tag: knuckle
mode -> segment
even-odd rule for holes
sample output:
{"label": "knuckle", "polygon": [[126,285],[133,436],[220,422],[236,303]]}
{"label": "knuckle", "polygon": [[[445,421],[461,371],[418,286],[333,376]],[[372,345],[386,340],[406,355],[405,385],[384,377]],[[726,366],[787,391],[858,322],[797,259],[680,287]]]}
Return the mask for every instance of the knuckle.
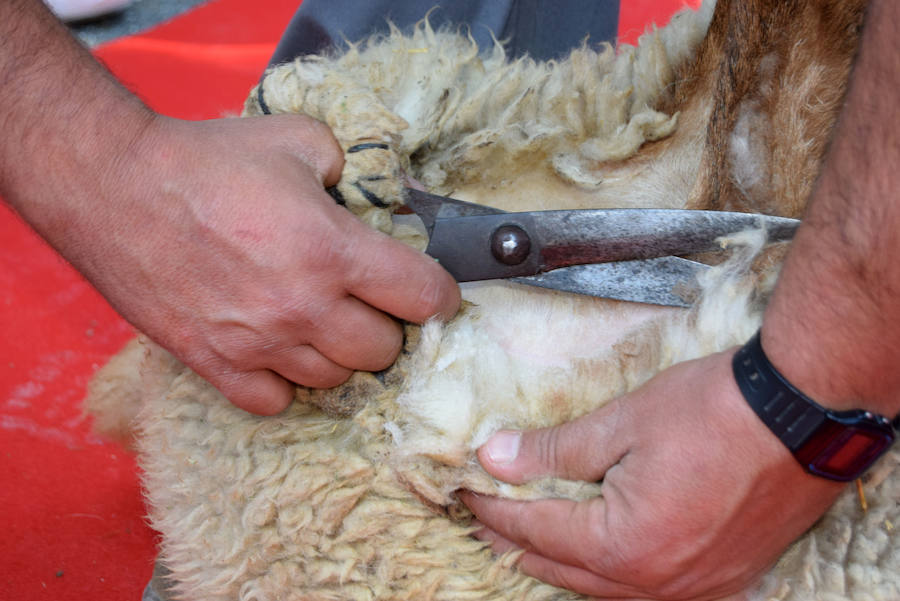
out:
{"label": "knuckle", "polygon": [[592,504],[590,513],[586,522],[589,526],[585,532],[588,548],[604,550],[601,557],[599,554],[586,563],[586,567],[595,574],[613,571],[620,571],[627,576],[628,583],[643,590],[657,593],[670,583],[673,575],[680,568],[672,566],[679,565],[674,552],[680,543],[669,534],[665,524],[652,519],[648,520],[641,515],[628,515],[629,502],[621,496],[615,486],[607,486],[604,490],[603,501]]}
{"label": "knuckle", "polygon": [[538,455],[538,459],[541,465],[546,467],[552,472],[556,473],[562,468],[559,451],[560,437],[560,433],[559,428],[550,428],[540,432],[538,436],[538,443],[537,447]]}
{"label": "knuckle", "polygon": [[618,536],[610,529],[610,522],[609,507],[605,500],[597,499],[590,500],[590,508],[583,534],[585,547],[588,551],[585,555],[585,567],[594,574],[601,574],[616,570],[618,566],[630,566],[631,559],[625,546],[630,539],[628,537]]}
{"label": "knuckle", "polygon": [[353,237],[347,233],[329,233],[325,231],[320,231],[308,237],[305,241],[306,247],[303,251],[305,265],[312,270],[328,274],[343,274],[348,266],[348,249],[352,243]]}
{"label": "knuckle", "polygon": [[273,329],[275,331],[281,331],[285,337],[285,343],[298,344],[303,344],[329,331],[334,327],[333,302],[322,296],[311,296],[298,299],[292,299],[292,305],[285,301],[283,307],[289,307],[284,315],[279,316]]}
{"label": "knuckle", "polygon": [[256,367],[255,362],[257,349],[271,347],[271,345],[260,332],[260,328],[247,324],[242,321],[223,324],[217,327],[211,328],[206,344],[207,350],[204,354],[211,357],[211,363],[227,366],[234,369],[245,369]]}
{"label": "knuckle", "polygon": [[225,354],[220,351],[215,341],[206,340],[199,344],[189,344],[180,352],[175,353],[182,362],[202,377],[220,389],[227,384],[227,377],[234,362]]}

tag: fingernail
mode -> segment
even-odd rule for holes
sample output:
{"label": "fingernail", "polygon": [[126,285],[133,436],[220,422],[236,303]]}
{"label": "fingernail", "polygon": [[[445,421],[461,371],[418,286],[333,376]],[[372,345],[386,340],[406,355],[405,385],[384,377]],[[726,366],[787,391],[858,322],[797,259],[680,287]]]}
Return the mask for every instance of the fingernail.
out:
{"label": "fingernail", "polygon": [[519,432],[503,431],[497,433],[485,443],[485,451],[488,458],[491,462],[497,465],[509,464],[515,460],[519,452],[521,435]]}

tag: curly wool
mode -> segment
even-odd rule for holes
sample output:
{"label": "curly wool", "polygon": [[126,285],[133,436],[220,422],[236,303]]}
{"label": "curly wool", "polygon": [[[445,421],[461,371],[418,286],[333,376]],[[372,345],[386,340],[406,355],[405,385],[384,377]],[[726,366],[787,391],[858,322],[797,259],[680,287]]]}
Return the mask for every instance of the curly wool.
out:
{"label": "curly wool", "polygon": [[[581,599],[516,572],[515,553],[497,557],[470,536],[469,516],[452,495],[458,487],[515,498],[563,497],[578,499],[598,494],[597,485],[551,479],[516,487],[494,481],[478,465],[473,452],[496,429],[549,426],[576,417],[637,386],[670,365],[743,342],[756,330],[778,266],[777,256],[760,257],[763,234],[750,231],[725,241],[732,254],[701,281],[702,298],[690,311],[586,298],[492,282],[465,287],[466,308],[450,323],[407,328],[407,347],[396,364],[378,378],[362,373],[334,391],[297,390],[298,401],[277,417],[253,417],[230,405],[215,389],[151,342],[136,341],[96,376],[91,402],[96,407],[139,406],[136,437],[152,523],[162,536],[159,559],[171,570],[172,598],[266,600],[396,600]],[[401,204],[404,170],[435,190],[508,209],[571,208],[594,206],[703,206],[702,181],[707,173],[705,131],[714,103],[702,93],[671,111],[666,110],[701,46],[714,9],[708,3],[699,13],[683,13],[666,29],[646,34],[638,48],[597,53],[581,48],[561,63],[507,62],[499,46],[481,57],[469,39],[422,25],[409,37],[394,33],[358,46],[343,56],[310,58],[276,68],[248,98],[247,114],[259,113],[261,96],[272,112],[304,112],[328,123],[347,155],[339,191],[349,208],[375,227],[394,229],[387,209]],[[892,530],[900,521],[900,453],[893,451],[866,478],[869,512],[862,512],[850,489],[812,530],[796,543],[750,595],[755,599],[805,600],[884,600],[900,598],[900,556]],[[737,119],[732,138],[732,177],[755,194],[775,195],[789,214],[802,202],[787,192],[768,192],[754,165],[774,165],[761,144],[742,144],[750,117]],[[812,181],[818,161],[806,159],[797,180]],[[826,134],[795,119],[793,131],[809,137]],[[764,127],[778,120],[759,112],[752,115]],[[817,96],[815,85],[802,93]]]}
{"label": "curly wool", "polygon": [[407,38],[394,29],[390,36],[355,46],[339,57],[303,57],[269,71],[257,90],[248,95],[245,114],[263,114],[262,99],[268,113],[305,113],[328,124],[346,152],[364,145],[380,145],[371,152],[348,152],[339,191],[360,218],[385,231],[391,231],[384,211],[375,211],[362,189],[369,190],[393,207],[403,204],[400,171],[405,170],[429,189],[441,193],[478,183],[498,184],[511,175],[524,173],[523,162],[535,166],[543,173],[548,167],[556,180],[595,191],[605,178],[592,165],[624,159],[634,154],[645,141],[663,138],[674,132],[678,118],[653,109],[673,75],[674,66],[686,60],[702,39],[712,11],[711,5],[698,14],[681,14],[664,30],[646,36],[640,49],[625,47],[618,53],[609,45],[600,53],[587,48],[576,49],[565,62],[538,63],[526,57],[509,63],[500,44],[483,56],[472,40],[448,31],[433,31],[426,20]]}

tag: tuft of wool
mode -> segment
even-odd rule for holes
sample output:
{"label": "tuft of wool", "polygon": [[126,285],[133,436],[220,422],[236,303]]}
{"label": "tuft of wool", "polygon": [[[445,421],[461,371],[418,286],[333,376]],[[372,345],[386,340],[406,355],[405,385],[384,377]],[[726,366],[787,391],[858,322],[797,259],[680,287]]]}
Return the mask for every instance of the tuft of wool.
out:
{"label": "tuft of wool", "polygon": [[[214,388],[151,342],[136,342],[97,374],[90,401],[98,412],[122,414],[106,416],[117,428],[132,423],[153,526],[161,533],[160,561],[171,571],[172,598],[215,600],[558,600],[583,598],[518,573],[514,553],[498,557],[471,536],[470,516],[453,495],[459,487],[519,499],[554,497],[581,499],[598,494],[596,484],[547,479],[516,487],[495,481],[479,467],[473,451],[499,428],[529,428],[555,424],[585,413],[640,385],[665,367],[741,343],[755,331],[778,272],[779,254],[763,247],[765,232],[749,230],[721,241],[725,251],[699,283],[703,294],[690,311],[596,299],[495,282],[464,285],[465,308],[450,322],[407,327],[407,346],[394,366],[379,375],[360,374],[332,392],[298,389],[295,403],[277,417],[254,417],[234,407]],[[842,55],[827,69],[813,59],[822,48],[800,41],[782,56],[767,48],[735,58],[724,45],[731,22],[748,16],[745,4],[723,1],[679,14],[668,27],[646,33],[637,48],[576,49],[565,61],[507,60],[500,44],[481,52],[468,37],[422,24],[407,38],[396,31],[354,46],[342,56],[309,57],[273,69],[247,99],[246,114],[261,113],[260,97],[272,112],[302,112],[328,123],[345,152],[346,166],[337,190],[349,208],[369,224],[409,240],[420,237],[408,224],[396,227],[390,213],[402,203],[405,173],[436,191],[510,210],[631,206],[708,208],[734,203],[751,210],[799,214],[802,194],[815,179],[820,154],[837,110],[842,86],[822,95],[823,72],[841,82],[850,59]],[[792,547],[747,598],[784,601],[900,599],[900,552],[894,528],[900,524],[900,452],[892,451],[865,478],[869,510],[863,513],[850,489],[818,524]],[[724,120],[717,64],[757,59],[758,88],[732,105],[732,116]],[[837,17],[812,1],[801,3],[810,22]],[[733,181],[733,197],[708,197],[712,181]],[[802,141],[803,150],[767,135],[784,131]],[[782,23],[786,40],[799,33],[797,19]],[[788,162],[794,171],[789,183],[778,173]],[[713,135],[710,123],[715,118],[729,126]]]}
{"label": "tuft of wool", "polygon": [[[390,206],[402,205],[402,190],[396,186],[402,168],[431,190],[443,193],[470,185],[501,182],[523,172],[522,164],[531,165],[547,177],[593,191],[605,180],[602,163],[614,163],[633,155],[645,141],[662,139],[674,133],[679,118],[653,109],[673,77],[675,67],[688,58],[701,41],[712,14],[711,2],[700,11],[680,14],[667,29],[646,33],[638,47],[621,47],[618,52],[608,45],[600,52],[585,47],[575,50],[565,61],[540,63],[525,57],[509,63],[501,44],[482,54],[471,39],[447,30],[434,31],[426,20],[419,24],[408,38],[394,28],[389,35],[351,46],[348,52],[338,57],[304,57],[272,69],[248,98],[244,114],[261,115],[260,97],[271,113],[305,113],[329,124],[345,151],[373,141],[385,146],[346,154],[347,163],[337,189],[354,211],[371,224],[390,232],[385,212],[375,210],[360,188],[371,191]],[[551,200],[543,199],[545,206],[557,206]]]}

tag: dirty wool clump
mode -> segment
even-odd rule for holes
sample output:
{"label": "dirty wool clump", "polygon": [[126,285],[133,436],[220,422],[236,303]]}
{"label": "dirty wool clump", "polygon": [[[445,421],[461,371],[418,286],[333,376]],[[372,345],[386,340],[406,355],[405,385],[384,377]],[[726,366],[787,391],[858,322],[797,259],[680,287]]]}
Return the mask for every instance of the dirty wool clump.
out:
{"label": "dirty wool clump", "polygon": [[[498,429],[548,426],[582,415],[641,384],[667,366],[742,343],[755,332],[777,272],[779,253],[763,250],[764,232],[744,232],[722,241],[727,250],[700,282],[701,298],[688,310],[595,299],[493,282],[464,287],[465,307],[453,321],[407,328],[407,347],[394,367],[381,374],[359,374],[334,391],[297,390],[297,401],[277,417],[255,417],[231,406],[215,389],[150,341],[137,339],[96,376],[88,404],[110,430],[133,427],[153,526],[161,533],[160,560],[171,573],[171,598],[266,600],[553,600],[582,598],[524,576],[515,569],[516,553],[497,556],[471,536],[470,515],[453,497],[458,487],[514,498],[566,497],[577,500],[598,494],[598,485],[549,479],[515,487],[492,480],[478,465],[473,451]],[[667,28],[645,34],[637,48],[578,49],[562,62],[507,61],[501,46],[481,51],[465,36],[420,25],[411,35],[392,34],[357,45],[341,56],[308,57],[273,69],[249,96],[245,113],[304,113],[328,123],[345,152],[346,165],[335,195],[368,224],[411,241],[410,228],[395,226],[390,214],[402,204],[406,173],[438,192],[511,210],[602,207],[734,208],[799,216],[839,106],[853,51],[861,3],[797,2],[788,13],[760,1],[722,2],[678,15]],[[900,523],[900,455],[894,450],[866,477],[867,513],[849,491],[813,529],[792,547],[748,598],[792,600],[883,600],[900,598],[900,554],[893,528]],[[755,30],[743,21],[765,14],[765,24],[783,37],[727,42]],[[734,73],[756,72],[754,83],[721,83]],[[792,184],[786,185],[782,165],[790,164]],[[778,135],[789,121],[791,140]],[[802,28],[818,31],[812,43]]]}

